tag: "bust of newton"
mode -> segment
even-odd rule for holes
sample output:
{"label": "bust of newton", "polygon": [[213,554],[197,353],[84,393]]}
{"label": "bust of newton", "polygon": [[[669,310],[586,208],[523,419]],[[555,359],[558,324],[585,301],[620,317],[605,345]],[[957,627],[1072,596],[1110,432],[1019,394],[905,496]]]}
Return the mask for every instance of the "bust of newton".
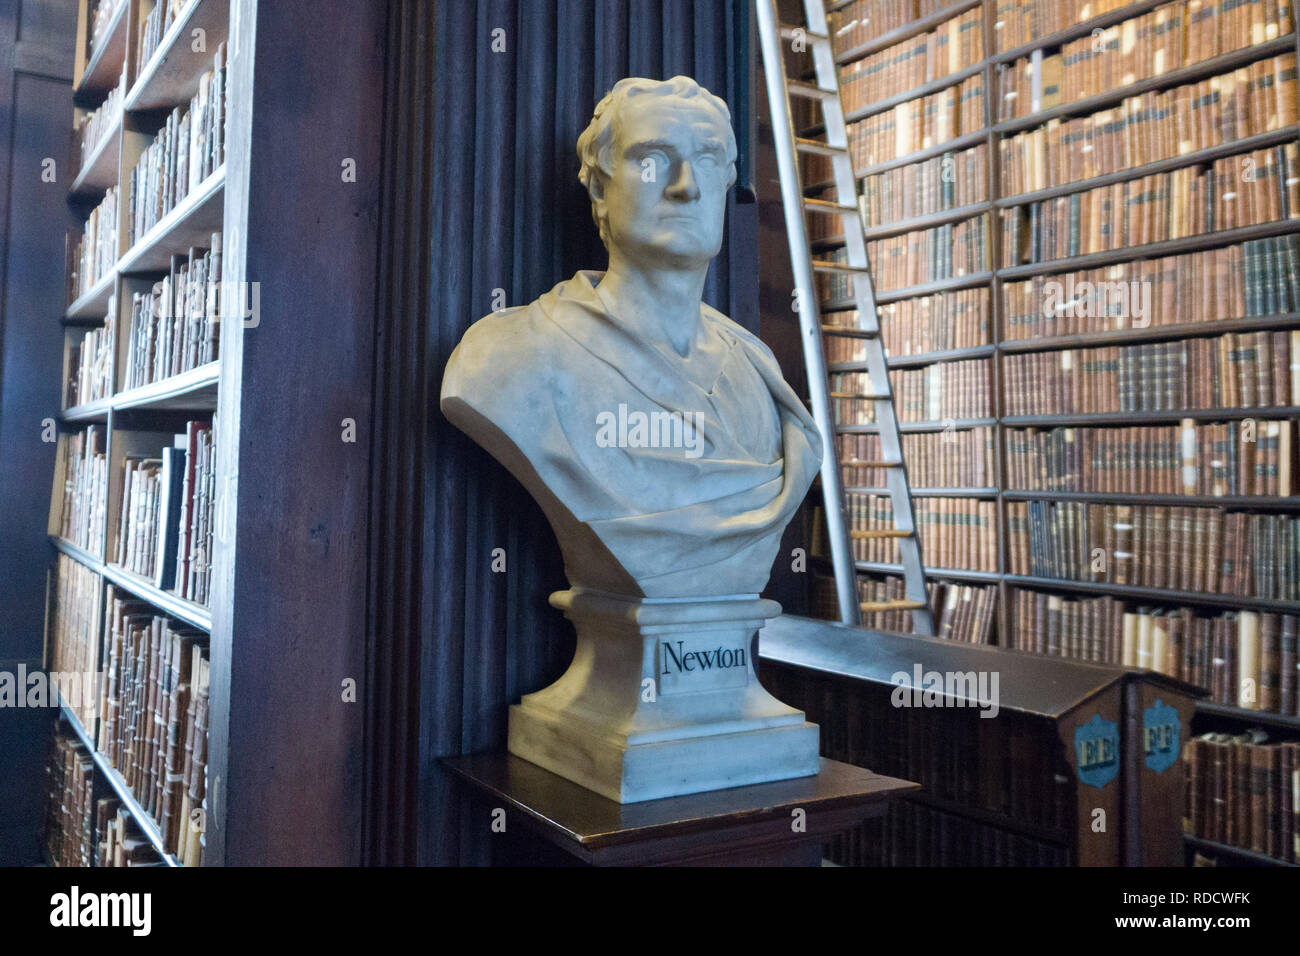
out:
{"label": "bust of newton", "polygon": [[707,269],[721,248],[727,191],[735,181],[737,147],[727,104],[686,76],[663,81],[624,78],[601,100],[578,144],[581,174],[609,261],[607,272],[580,271],[527,306],[488,314],[470,328],[446,365],[440,408],[449,419],[508,468],[539,502],[557,536],[572,586],[633,598],[700,598],[759,593],[765,585],[785,526],[804,496],[821,461],[822,443],[814,422],[783,378],[770,350],[755,336],[701,301]]}

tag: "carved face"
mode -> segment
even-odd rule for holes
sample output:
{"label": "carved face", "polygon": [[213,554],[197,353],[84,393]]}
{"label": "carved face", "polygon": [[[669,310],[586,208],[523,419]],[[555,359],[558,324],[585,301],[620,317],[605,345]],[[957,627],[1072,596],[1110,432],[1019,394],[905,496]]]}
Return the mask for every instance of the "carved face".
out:
{"label": "carved face", "polygon": [[723,233],[726,193],[729,186],[725,119],[713,109],[682,98],[646,95],[631,97],[623,105],[612,149],[612,171],[595,200],[598,214],[606,220],[610,248],[631,260],[670,268],[687,268],[707,263],[719,252]]}

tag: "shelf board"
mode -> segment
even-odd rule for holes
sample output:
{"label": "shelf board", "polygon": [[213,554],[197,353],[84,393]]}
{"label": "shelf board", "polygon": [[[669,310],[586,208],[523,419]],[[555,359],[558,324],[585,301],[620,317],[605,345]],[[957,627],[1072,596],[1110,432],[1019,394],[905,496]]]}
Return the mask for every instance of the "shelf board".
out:
{"label": "shelf board", "polygon": [[1284,36],[1170,70],[1160,75],[1147,78],[1097,94],[1036,112],[1027,116],[995,123],[992,129],[995,135],[1005,135],[1042,125],[1053,119],[1095,112],[1117,105],[1124,100],[1147,92],[1167,89],[1196,82],[1209,77],[1229,72],[1254,61],[1296,51],[1296,33],[1291,33]]}
{"label": "shelf board", "polygon": [[1239,332],[1300,328],[1300,313],[1294,312],[1269,316],[1229,318],[1196,323],[1161,325],[1065,335],[1019,339],[999,342],[998,349],[1003,352],[1016,353],[1056,350],[1099,345],[1163,341]]}
{"label": "shelf board", "polygon": [[1003,267],[996,272],[999,279],[1027,279],[1046,273],[1077,271],[1134,260],[1158,258],[1183,253],[1200,251],[1209,248],[1300,232],[1300,218],[1214,231],[1141,245],[1132,245],[1117,249],[1034,263]]}
{"label": "shelf board", "polygon": [[978,202],[866,228],[864,234],[867,241],[893,237],[907,232],[931,228],[977,217],[991,208],[991,204],[987,200]]}
{"label": "shelf board", "polygon": [[1007,574],[1002,577],[1008,584],[1050,590],[1109,595],[1118,598],[1132,598],[1140,601],[1265,611],[1277,611],[1294,614],[1300,612],[1300,602],[1290,602],[1223,594],[1189,592],[1101,582],[1084,582],[1028,575]]}
{"label": "shelf board", "polygon": [[1058,425],[1063,426],[1101,424],[1130,425],[1137,424],[1176,423],[1184,419],[1199,421],[1229,421],[1247,418],[1280,419],[1300,416],[1300,406],[1265,406],[1250,408],[1115,412],[1080,414],[1003,416],[1000,420],[1003,425],[1012,426]]}
{"label": "shelf board", "polygon": [[1300,716],[1283,714],[1265,711],[1257,711],[1215,702],[1203,698],[1196,701],[1196,712],[1216,717],[1234,720],[1246,724],[1271,726],[1292,731],[1300,731]]}
{"label": "shelf board", "polygon": [[850,124],[887,111],[903,103],[939,92],[983,72],[988,61],[982,60],[974,64],[957,71],[926,82],[920,85],[893,95],[846,113],[845,122]]}
{"label": "shelf board", "polygon": [[875,298],[878,306],[907,299],[920,297],[938,292],[959,290],[976,287],[990,283],[993,273],[986,271],[961,276],[937,280],[886,292],[877,292]]}
{"label": "shelf board", "polygon": [[[996,498],[999,492],[997,488],[911,488],[910,493],[913,498],[920,497],[983,498]],[[850,486],[843,489],[845,493],[889,495],[891,490],[884,488],[875,488]],[[849,464],[843,464],[843,467],[854,467]]]}
{"label": "shelf board", "polygon": [[222,230],[225,177],[224,164],[201,183],[136,242],[118,262],[118,271],[123,274],[145,273],[165,271],[169,268],[171,255],[184,255],[192,247],[209,248],[212,234]]}
{"label": "shelf board", "polygon": [[[934,568],[926,565],[924,571],[926,578],[946,579],[984,583],[997,583],[1001,576],[996,572]],[[900,575],[904,574],[902,564],[861,561],[855,561],[855,567],[859,571]]]}
{"label": "shelf board", "polygon": [[191,626],[206,631],[211,631],[212,613],[210,609],[157,587],[151,580],[112,563],[105,563],[102,568],[103,575],[108,581],[153,604],[162,611]]}
{"label": "shelf board", "polygon": [[1181,168],[1203,164],[1237,154],[1275,146],[1296,140],[1300,133],[1300,126],[1290,126],[1283,129],[1263,133],[1200,150],[1130,168],[1117,172],[997,199],[994,204],[999,208],[1007,208],[1051,199],[1095,188],[1103,187]]}
{"label": "shelf board", "polygon": [[88,551],[57,535],[49,535],[49,540],[56,550],[72,558],[89,569],[98,573],[102,573],[102,562]]}
{"label": "shelf board", "polygon": [[94,149],[74,180],[70,189],[70,194],[78,196],[103,194],[107,189],[117,185],[122,131],[122,116],[120,112],[111,130]]}
{"label": "shelf board", "polygon": [[[914,368],[947,361],[988,357],[994,353],[994,346],[987,345],[925,353],[917,353],[886,357],[887,368]],[[830,363],[827,367],[828,373],[862,371],[867,371],[867,363],[864,359],[846,362]],[[834,335],[834,332],[824,332],[823,335]]]}
{"label": "shelf board", "polygon": [[178,867],[182,864],[168,851],[158,826],[151,816],[140,803],[121,775],[104,754],[99,751],[72,709],[60,699],[60,707],[62,715],[82,744],[89,752],[96,767],[132,817],[151,845],[168,867]]}
{"label": "shelf board", "polygon": [[1228,856],[1262,865],[1286,868],[1294,868],[1300,865],[1242,848],[1216,842],[1193,836],[1188,834],[1184,834],[1184,841],[1188,846],[1213,853]]}
{"label": "shelf board", "polygon": [[[950,428],[963,429],[996,425],[996,419],[990,418],[969,418],[919,422],[900,422],[897,427],[900,433],[942,432]],[[834,425],[836,433],[845,434],[863,434],[876,432],[879,428],[878,424]]]}
{"label": "shelf board", "polygon": [[74,91],[74,100],[81,103],[93,102],[98,94],[102,94],[119,83],[126,59],[127,37],[127,7],[132,0],[119,0],[118,7],[99,44],[91,53],[83,73],[78,79]]}
{"label": "shelf board", "polygon": [[[855,173],[855,179],[859,180],[900,167],[924,161],[949,152],[959,152],[970,147],[986,143],[989,131],[986,127],[963,134],[939,144],[921,149],[915,152],[860,168]],[[824,189],[835,185],[833,180],[828,179],[805,185],[805,192]],[[811,129],[799,135],[806,135]]]}
{"label": "shelf board", "polygon": [[68,306],[64,317],[68,319],[102,319],[107,316],[109,301],[113,292],[117,269],[108,269],[89,290]]}
{"label": "shelf board", "polygon": [[107,418],[108,412],[112,404],[112,398],[108,397],[66,409],[61,413],[61,419],[65,422],[82,422],[101,421]]}
{"label": "shelf board", "polygon": [[[151,110],[186,103],[197,93],[201,76],[210,68],[218,45],[227,40],[229,21],[229,0],[190,0],[169,28],[148,63],[144,66],[125,100],[127,110]],[[205,30],[205,52],[194,52],[191,48],[191,38],[195,29]]]}
{"label": "shelf board", "polygon": [[1169,2],[1169,0],[1142,0],[1078,23],[1046,36],[996,54],[991,58],[997,62],[1010,62],[1028,55],[1037,49],[1044,49],[1057,47],[1064,43],[1090,35],[1094,29],[1103,29],[1141,15]]}
{"label": "shelf board", "polygon": [[[874,39],[836,55],[835,62],[841,65],[861,59],[929,31],[953,18],[980,6],[983,0],[962,0],[933,13],[913,20],[905,25],[889,31]],[[828,9],[835,9],[847,3],[828,5]]]}
{"label": "shelf board", "polygon": [[210,411],[215,410],[217,405],[217,392],[220,374],[220,361],[214,361],[165,379],[120,392],[110,400],[114,409],[131,409],[150,408],[154,409]]}
{"label": "shelf board", "polygon": [[1300,496],[1279,497],[1275,496],[1210,496],[1115,492],[1078,492],[1007,490],[1002,493],[1005,499],[1015,501],[1046,500],[1053,501],[1076,501],[1092,503],[1117,503],[1180,507],[1224,507],[1254,510],[1289,511],[1300,511]]}

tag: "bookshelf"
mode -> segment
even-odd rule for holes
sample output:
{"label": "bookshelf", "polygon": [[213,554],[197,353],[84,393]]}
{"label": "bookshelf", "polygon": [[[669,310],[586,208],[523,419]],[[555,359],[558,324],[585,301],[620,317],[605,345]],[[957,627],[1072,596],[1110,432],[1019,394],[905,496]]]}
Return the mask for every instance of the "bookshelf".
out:
{"label": "bookshelf", "polygon": [[[986,0],[950,4],[912,3],[913,20],[863,42],[842,38],[866,7],[854,1],[828,4],[843,78],[867,57],[887,58],[924,34],[940,38],[958,18],[977,12],[982,19],[982,40],[957,66],[904,91],[880,85],[888,94],[850,109],[850,122],[894,112],[897,135],[893,150],[878,148],[856,166],[865,224],[870,242],[917,234],[909,253],[923,256],[950,234],[918,235],[984,219],[984,261],[945,276],[895,288],[877,282],[877,300],[886,307],[962,290],[988,290],[980,343],[962,348],[914,349],[932,312],[912,311],[903,335],[908,354],[890,351],[890,373],[978,360],[985,365],[990,415],[908,423],[904,432],[957,432],[986,427],[993,443],[993,479],[978,486],[928,487],[913,493],[919,498],[988,501],[996,508],[996,563],[981,572],[941,567],[923,526],[921,542],[934,583],[994,588],[997,603],[994,642],[1017,648],[1015,594],[1047,593],[1069,601],[1110,595],[1133,611],[1250,612],[1263,615],[1300,615],[1300,601],[1260,596],[1263,592],[1222,593],[1013,572],[1011,516],[1031,501],[1087,507],[1198,508],[1300,520],[1300,495],[1292,494],[1157,494],[1120,481],[1121,491],[1037,491],[1014,485],[1011,449],[1028,435],[1137,427],[1144,443],[1158,429],[1282,421],[1293,436],[1300,421],[1300,400],[1137,406],[1141,411],[1094,412],[1057,405],[1041,379],[1024,379],[1027,361],[1098,361],[1102,350],[1144,347],[1173,350],[1228,335],[1241,336],[1241,348],[1255,349],[1256,335],[1300,333],[1300,315],[1286,298],[1298,296],[1300,197],[1280,191],[1275,213],[1254,205],[1253,178],[1244,177],[1237,190],[1244,197],[1227,216],[1215,205],[1212,220],[1182,223],[1185,233],[1089,248],[1083,219],[1073,234],[1068,217],[1054,234],[1049,219],[1114,194],[1137,197],[1139,187],[1192,207],[1185,185],[1237,169],[1242,157],[1276,156],[1281,179],[1293,179],[1299,134],[1291,85],[1289,116],[1259,90],[1275,90],[1282,61],[1294,84],[1298,46],[1293,9],[1284,4],[1196,4],[1224,15],[1215,46],[1182,24],[1177,57],[1160,70],[1138,67],[1120,82],[1096,83],[1107,67],[1096,59],[1120,56],[1111,39],[1146,37],[1130,48],[1156,57],[1157,41],[1139,31],[1187,12],[1185,2],[1092,3],[1093,17],[1070,23],[1083,5]],[[1038,306],[1045,280],[1087,277],[1087,271],[1150,280],[1157,314],[1150,323],[1083,317],[1018,327],[1017,294]],[[955,124],[946,138],[915,148],[905,110],[978,77],[982,81],[983,111],[977,129]],[[955,203],[919,164],[951,156],[982,148],[985,177],[973,200]],[[1220,721],[1269,727],[1283,739],[1294,739],[1297,716],[1240,708],[1206,699],[1198,702],[1198,729],[1213,729]],[[1162,272],[1138,272],[1155,259],[1174,276],[1204,276],[1227,260],[1232,280],[1247,306],[1205,297],[1202,286],[1171,286],[1182,294],[1161,301]],[[823,289],[824,336],[831,348],[850,349],[853,320],[844,291],[828,283]],[[1176,106],[1212,89],[1198,128],[1160,135],[1145,127],[1159,103],[1169,125]],[[885,189],[886,174],[897,201],[931,202],[923,214],[871,220],[868,189]],[[1140,161],[1113,163],[1102,133],[1124,133]],[[858,561],[859,579],[886,580],[898,570],[891,560]],[[810,197],[825,186],[815,157],[804,159]],[[1080,252],[1036,254],[1050,236],[1078,244]],[[864,371],[862,362],[831,360],[830,375]],[[845,479],[846,494],[879,492],[872,481]],[[810,109],[803,117],[803,135],[816,136],[819,117]],[[839,437],[870,433],[869,424],[838,425]],[[931,464],[924,455],[907,454],[909,475]],[[1133,214],[1131,235],[1158,224]],[[822,253],[833,256],[837,237],[821,236]],[[1264,307],[1274,282],[1282,309]],[[1068,46],[1076,58],[1069,67],[1054,58]],[[1090,129],[1087,140],[1065,140],[1068,130]],[[1032,398],[1031,414],[1011,413]],[[1235,218],[1249,200],[1253,216]],[[1113,206],[1116,229],[1125,206]],[[1100,161],[1081,157],[1096,147]],[[882,310],[882,326],[895,321]],[[1283,542],[1275,560],[1286,561]]]}
{"label": "bookshelf", "polygon": [[[79,0],[73,91],[75,121],[97,127],[93,142],[80,142],[81,160],[69,191],[69,205],[81,219],[115,191],[118,202],[116,230],[107,238],[112,258],[88,289],[73,299],[64,310],[63,409],[58,418],[59,448],[51,492],[49,537],[52,550],[92,573],[99,587],[90,632],[96,671],[104,671],[109,660],[108,592],[128,598],[150,615],[190,633],[212,634],[217,588],[203,604],[177,593],[178,577],[140,574],[116,562],[116,545],[123,534],[124,460],[131,455],[159,455],[189,420],[211,425],[221,391],[240,391],[239,368],[231,365],[214,330],[213,357],[201,362],[197,326],[221,328],[223,289],[218,271],[193,279],[202,302],[186,300],[176,319],[166,314],[154,328],[160,336],[167,321],[184,330],[175,361],[163,361],[161,339],[149,343],[157,364],[148,383],[127,387],[127,366],[137,345],[132,327],[141,295],[148,295],[160,280],[175,281],[180,263],[189,271],[196,253],[212,248],[226,221],[225,113],[240,108],[239,100],[217,91],[229,76],[230,0],[195,0],[171,5],[150,0]],[[106,710],[102,700],[91,713],[79,714],[63,702],[62,720],[93,758],[98,787],[118,800],[165,866],[180,866],[177,850],[113,761],[97,747]],[[183,139],[167,159],[173,180],[170,208],[159,210],[158,220],[131,243],[126,215],[134,198],[150,202],[160,187],[133,189],[132,171],[145,168],[146,149],[164,134],[174,110],[204,128]],[[66,445],[91,431],[99,437],[101,496],[82,518],[92,526],[83,547],[61,536],[65,509],[82,507],[65,495]],[[139,50],[149,16],[175,15],[150,57],[142,64]],[[79,403],[70,396],[70,382],[93,375],[95,396]],[[225,546],[219,533],[195,552],[208,565]],[[92,330],[102,346],[86,361],[77,362]],[[98,35],[93,28],[99,7],[112,10]],[[175,509],[160,514],[153,524],[160,529],[178,516]],[[211,173],[177,169],[200,158]],[[202,508],[195,490],[186,509]],[[69,260],[70,272],[84,263]],[[59,571],[51,571],[51,592]]]}

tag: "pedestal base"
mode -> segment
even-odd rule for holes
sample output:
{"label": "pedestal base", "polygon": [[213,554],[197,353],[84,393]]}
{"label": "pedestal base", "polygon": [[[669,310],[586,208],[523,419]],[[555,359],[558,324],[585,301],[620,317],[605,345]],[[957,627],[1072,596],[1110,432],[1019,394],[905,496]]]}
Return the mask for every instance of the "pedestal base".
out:
{"label": "pedestal base", "polygon": [[565,612],[577,630],[577,648],[572,666],[555,684],[528,696],[510,709],[508,751],[616,802],[628,803],[811,775],[818,773],[819,733],[802,712],[777,701],[757,681],[757,633],[765,620],[780,613],[780,605],[748,595],[704,601],[636,600],[577,589],[552,594],[551,603]]}

